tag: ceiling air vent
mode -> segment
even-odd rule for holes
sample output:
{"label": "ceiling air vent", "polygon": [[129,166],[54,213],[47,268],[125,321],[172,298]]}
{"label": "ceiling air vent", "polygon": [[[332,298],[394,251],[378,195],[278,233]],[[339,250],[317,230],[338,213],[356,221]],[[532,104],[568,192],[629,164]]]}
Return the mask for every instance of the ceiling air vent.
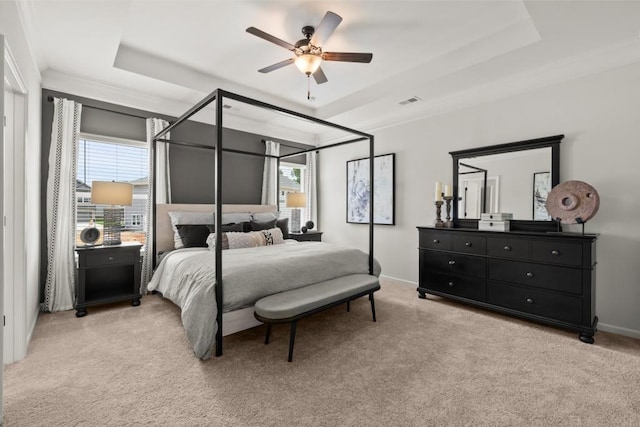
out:
{"label": "ceiling air vent", "polygon": [[421,100],[421,98],[417,96],[414,96],[410,98],[399,102],[400,105],[405,105],[417,102]]}

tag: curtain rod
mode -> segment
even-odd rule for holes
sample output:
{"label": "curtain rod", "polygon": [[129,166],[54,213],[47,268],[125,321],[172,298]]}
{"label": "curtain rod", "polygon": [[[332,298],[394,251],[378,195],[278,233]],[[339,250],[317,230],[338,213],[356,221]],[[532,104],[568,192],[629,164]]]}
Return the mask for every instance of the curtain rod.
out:
{"label": "curtain rod", "polygon": [[[283,146],[295,149],[304,149],[302,150],[306,149],[302,147],[285,144],[280,142],[279,144],[282,146]],[[267,140],[266,139],[262,139],[261,141],[264,145],[265,144]],[[307,145],[305,144],[299,144],[302,145]]]}
{"label": "curtain rod", "polygon": [[[99,110],[124,115],[145,120],[151,117],[147,117],[130,113],[123,112],[105,108],[83,104],[83,107]],[[50,95],[46,98],[48,102],[52,102],[54,101],[54,97]]]}

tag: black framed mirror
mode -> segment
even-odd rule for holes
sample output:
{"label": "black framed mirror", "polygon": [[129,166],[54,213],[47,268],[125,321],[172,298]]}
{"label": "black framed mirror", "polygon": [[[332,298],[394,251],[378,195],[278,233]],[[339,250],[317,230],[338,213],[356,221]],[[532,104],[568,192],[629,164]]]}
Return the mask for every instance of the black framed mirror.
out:
{"label": "black framed mirror", "polygon": [[549,217],[545,209],[546,194],[560,182],[560,144],[565,135],[556,135],[547,137],[450,152],[453,160],[453,191],[452,216],[455,227],[477,229],[481,213],[493,212],[512,213],[511,231],[558,231],[558,224]]}

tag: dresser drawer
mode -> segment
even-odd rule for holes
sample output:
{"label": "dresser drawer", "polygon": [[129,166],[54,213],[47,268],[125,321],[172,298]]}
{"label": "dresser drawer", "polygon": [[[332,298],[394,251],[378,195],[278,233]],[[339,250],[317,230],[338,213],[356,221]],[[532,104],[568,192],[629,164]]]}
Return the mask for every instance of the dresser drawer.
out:
{"label": "dresser drawer", "polygon": [[486,237],[471,233],[466,234],[456,234],[453,236],[452,247],[453,251],[474,254],[482,255],[486,254]]}
{"label": "dresser drawer", "polygon": [[488,263],[488,279],[500,281],[516,283],[524,285],[553,290],[572,293],[582,295],[582,270],[580,269],[515,261],[490,259]]}
{"label": "dresser drawer", "polygon": [[530,241],[526,239],[503,238],[489,237],[487,240],[487,252],[489,256],[495,257],[515,259],[523,259],[525,260],[530,259]]}
{"label": "dresser drawer", "polygon": [[533,260],[565,265],[582,266],[582,245],[579,243],[573,243],[550,241],[532,241],[532,258]]}
{"label": "dresser drawer", "polygon": [[451,250],[452,246],[451,242],[452,238],[451,233],[443,231],[433,230],[420,230],[419,235],[419,247],[421,248],[443,250]]}
{"label": "dresser drawer", "polygon": [[496,283],[492,282],[487,282],[487,302],[493,304],[503,307],[540,316],[571,323],[578,324],[582,322],[582,299],[578,297],[557,294],[537,289],[527,288]]}
{"label": "dresser drawer", "polygon": [[430,273],[421,278],[420,286],[426,289],[480,301],[485,301],[486,297],[486,286],[484,279],[477,279],[470,277],[463,277],[452,275],[447,275]]}
{"label": "dresser drawer", "polygon": [[85,263],[84,267],[89,267],[104,266],[120,264],[133,264],[134,262],[135,254],[131,251],[122,251],[120,250],[111,252],[107,252],[107,250],[101,250],[94,253],[87,253],[85,256]]}
{"label": "dresser drawer", "polygon": [[449,274],[468,275],[484,279],[486,276],[486,259],[482,257],[478,257],[459,254],[440,252],[436,251],[422,250],[420,253],[420,261],[422,272],[436,272]]}

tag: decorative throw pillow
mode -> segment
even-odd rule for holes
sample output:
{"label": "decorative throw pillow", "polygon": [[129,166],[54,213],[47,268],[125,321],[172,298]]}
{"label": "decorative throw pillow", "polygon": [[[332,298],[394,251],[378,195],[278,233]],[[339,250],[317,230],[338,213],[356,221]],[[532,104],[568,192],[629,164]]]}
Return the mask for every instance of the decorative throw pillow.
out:
{"label": "decorative throw pillow", "polygon": [[207,239],[210,233],[210,225],[201,225],[179,224],[176,227],[180,236],[183,247],[187,248],[194,247],[207,247]]}
{"label": "decorative throw pillow", "polygon": [[214,224],[214,211],[203,212],[173,211],[168,212],[174,233],[174,247],[177,249],[184,247],[180,235],[176,226],[180,224],[181,225],[190,224],[188,225],[199,224]]}
{"label": "decorative throw pillow", "polygon": [[232,224],[251,221],[252,218],[250,212],[240,212],[236,213],[222,213],[222,224]]}
{"label": "decorative throw pillow", "polygon": [[[245,248],[280,244],[284,243],[282,232],[279,228],[277,228],[245,233],[235,232],[222,233],[222,250],[231,249]],[[210,250],[215,250],[215,233],[211,233],[206,240],[207,245]]]}
{"label": "decorative throw pillow", "polygon": [[261,222],[251,221],[250,222],[251,231],[257,231],[275,228],[276,226],[277,219],[273,219],[265,222]]}
{"label": "decorative throw pillow", "polygon": [[276,222],[276,227],[278,227],[282,232],[284,240],[285,239],[289,239],[289,218],[281,218],[283,219],[278,219]]}

